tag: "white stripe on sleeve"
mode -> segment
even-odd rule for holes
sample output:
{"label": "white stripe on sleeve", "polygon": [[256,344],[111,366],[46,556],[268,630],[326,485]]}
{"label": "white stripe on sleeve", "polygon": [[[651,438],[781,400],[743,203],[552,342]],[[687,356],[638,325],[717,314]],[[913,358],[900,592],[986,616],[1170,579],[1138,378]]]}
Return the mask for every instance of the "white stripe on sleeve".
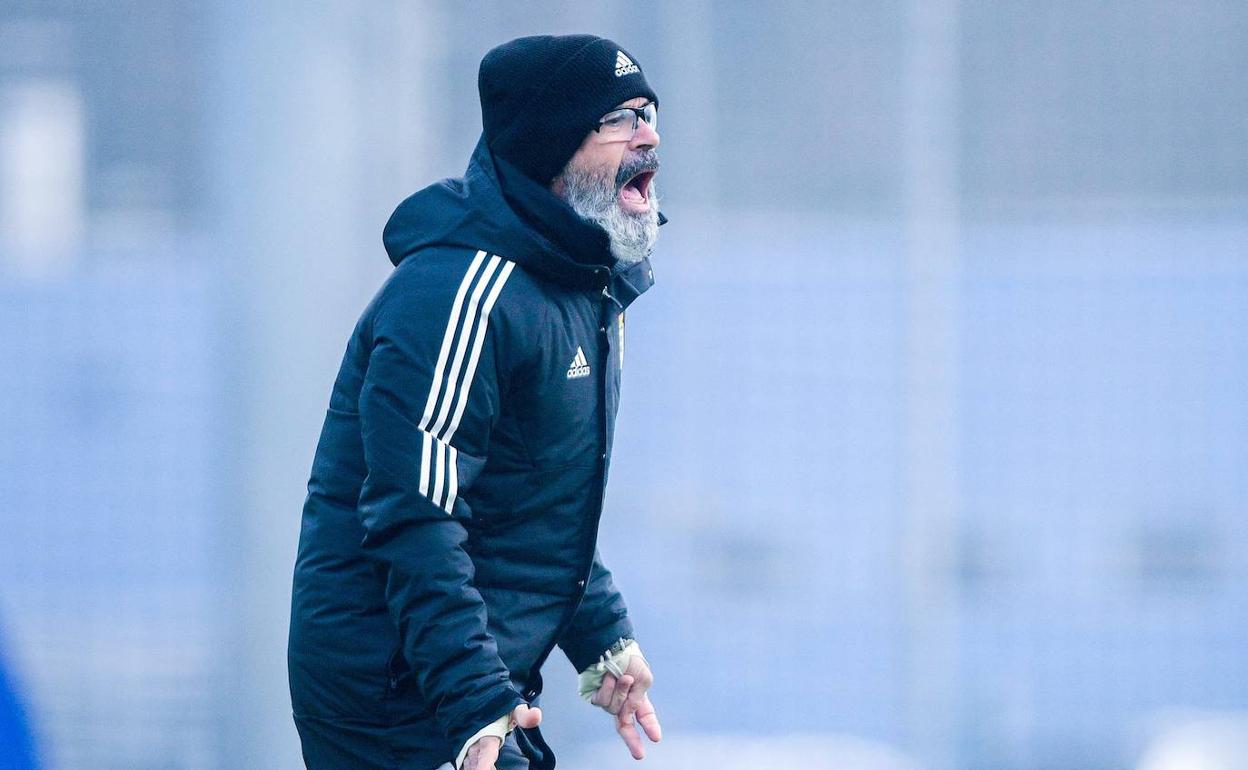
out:
{"label": "white stripe on sleeve", "polygon": [[452,445],[448,445],[448,486],[447,499],[444,509],[448,514],[452,513],[457,496],[458,488],[458,477],[457,468],[458,450]]}
{"label": "white stripe on sleeve", "polygon": [[486,251],[478,251],[471,263],[457,290],[434,370],[430,391],[419,425],[425,430],[429,428],[437,402],[441,394],[446,364],[455,341],[459,318],[467,292],[479,270],[486,255]]}
{"label": "white stripe on sleeve", "polygon": [[434,438],[434,465],[433,470],[434,486],[429,498],[434,504],[441,507],[441,503],[444,485],[445,471],[444,454],[445,456],[445,445]]}
{"label": "white stripe on sleeve", "polygon": [[515,266],[513,262],[507,261],[492,289],[481,312],[482,319],[472,344],[472,350],[464,380],[465,391],[457,406],[451,422],[446,431],[444,440],[449,442],[453,437],[459,425],[467,403],[470,387],[475,374],[488,324],[489,315],[503,287]]}
{"label": "white stripe on sleeve", "polygon": [[429,497],[430,452],[431,448],[432,436],[426,432],[422,431],[422,448],[420,466],[420,473],[419,490],[422,495]]}
{"label": "white stripe on sleeve", "polygon": [[455,352],[447,380],[448,388],[440,398],[441,402],[436,411],[437,415],[432,425],[428,428],[437,438],[442,436],[444,427],[456,400],[461,398],[460,389],[466,390],[471,380],[461,381],[460,373],[463,365],[467,341],[474,325],[484,325],[485,319],[478,323],[481,297],[486,287],[502,260],[496,256],[491,256],[471,294],[463,324],[459,326],[454,344]]}

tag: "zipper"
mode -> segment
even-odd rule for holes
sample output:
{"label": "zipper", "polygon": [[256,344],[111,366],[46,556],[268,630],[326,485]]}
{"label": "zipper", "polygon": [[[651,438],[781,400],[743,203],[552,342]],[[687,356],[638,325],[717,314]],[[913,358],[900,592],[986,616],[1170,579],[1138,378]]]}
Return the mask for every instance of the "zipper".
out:
{"label": "zipper", "polygon": [[602,290],[602,295],[604,298],[609,300],[613,303],[622,311],[625,309],[623,304],[615,297],[610,292],[609,287],[604,286]]}
{"label": "zipper", "polygon": [[[559,641],[570,626],[584,600],[592,571],[597,538],[603,510],[605,505],[606,481],[608,414],[607,393],[609,368],[606,364],[610,359],[611,351],[608,323],[608,300],[623,310],[622,306],[605,285],[602,290],[603,303],[599,316],[599,334],[603,343],[599,348],[604,352],[599,357],[599,375],[597,380],[602,411],[601,426],[601,441],[599,457],[598,492],[597,509],[593,517],[588,544],[589,561],[583,572],[584,577],[578,582],[579,593],[571,610],[561,622],[551,640],[536,660],[532,670],[537,682],[541,682],[540,670]],[[531,700],[541,693],[530,682],[522,695],[527,700]]]}

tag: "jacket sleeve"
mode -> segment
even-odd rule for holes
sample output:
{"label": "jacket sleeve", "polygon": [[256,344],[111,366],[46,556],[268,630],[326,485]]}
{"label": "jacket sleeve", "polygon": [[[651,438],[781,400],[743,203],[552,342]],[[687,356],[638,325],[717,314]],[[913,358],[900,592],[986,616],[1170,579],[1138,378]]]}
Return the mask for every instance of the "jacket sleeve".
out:
{"label": "jacket sleeve", "polygon": [[634,633],[623,598],[614,585],[610,571],[604,565],[599,554],[596,550],[584,598],[574,617],[560,640],[559,645],[578,672],[583,671],[594,663],[620,638],[634,638]]}
{"label": "jacket sleeve", "polygon": [[489,323],[490,312],[512,264],[479,254],[459,286],[441,289],[397,270],[378,302],[371,329],[371,352],[360,395],[359,408],[367,474],[357,507],[366,533],[361,546],[383,570],[386,602],[399,631],[404,655],[448,739],[458,744],[523,701],[513,687],[488,628],[485,604],[473,584],[474,568],[464,547],[468,536],[463,521],[472,514],[460,496],[483,468],[490,430],[498,414],[499,382]]}

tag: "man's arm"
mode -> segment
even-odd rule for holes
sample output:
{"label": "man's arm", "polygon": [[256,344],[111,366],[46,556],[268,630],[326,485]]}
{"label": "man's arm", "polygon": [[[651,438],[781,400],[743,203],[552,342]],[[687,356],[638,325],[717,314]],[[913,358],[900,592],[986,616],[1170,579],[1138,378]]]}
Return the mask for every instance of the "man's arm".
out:
{"label": "man's arm", "polygon": [[611,575],[596,550],[584,600],[558,644],[580,674],[579,683],[582,697],[592,704],[601,707],[614,717],[616,729],[636,760],[645,757],[644,747],[634,725],[634,719],[649,739],[656,742],[661,739],[661,728],[656,712],[648,697],[648,691],[653,681],[652,673],[634,638],[634,633],[623,598],[614,585]]}
{"label": "man's arm", "polygon": [[584,598],[576,614],[559,641],[559,646],[579,673],[596,663],[608,648],[621,638],[630,639],[634,637],[634,632],[623,597],[614,585],[610,571],[604,565],[599,554],[596,550]]}
{"label": "man's arm", "polygon": [[362,436],[368,472],[359,501],[359,514],[366,532],[362,546],[384,569],[386,601],[400,634],[402,650],[447,737],[459,744],[521,703],[488,629],[485,604],[473,584],[474,568],[464,546],[467,536],[463,521],[472,515],[459,494],[470,486],[484,465],[489,434],[498,411],[498,374],[488,324],[489,313],[509,273],[508,263],[478,255],[457,287],[437,288],[425,277],[398,269],[380,298],[371,332],[372,349],[359,401]]}

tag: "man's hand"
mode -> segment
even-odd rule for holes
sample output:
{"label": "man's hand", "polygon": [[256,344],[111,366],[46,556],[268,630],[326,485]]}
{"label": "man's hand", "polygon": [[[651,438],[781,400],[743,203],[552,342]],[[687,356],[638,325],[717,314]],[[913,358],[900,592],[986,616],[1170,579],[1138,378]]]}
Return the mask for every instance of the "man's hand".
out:
{"label": "man's hand", "polygon": [[643,742],[634,725],[634,718],[651,742],[661,741],[661,729],[657,714],[646,693],[653,682],[653,676],[644,658],[634,654],[629,660],[628,666],[618,678],[610,673],[605,674],[601,685],[591,700],[593,704],[603,708],[615,717],[617,731],[622,737],[634,759],[642,759],[645,755]]}
{"label": "man's hand", "polygon": [[[462,764],[462,770],[495,770],[495,765],[501,749],[502,739],[494,736],[484,736],[470,746]],[[541,709],[523,704],[519,704],[510,715],[510,725],[513,727],[530,728],[538,726],[541,720]]]}

